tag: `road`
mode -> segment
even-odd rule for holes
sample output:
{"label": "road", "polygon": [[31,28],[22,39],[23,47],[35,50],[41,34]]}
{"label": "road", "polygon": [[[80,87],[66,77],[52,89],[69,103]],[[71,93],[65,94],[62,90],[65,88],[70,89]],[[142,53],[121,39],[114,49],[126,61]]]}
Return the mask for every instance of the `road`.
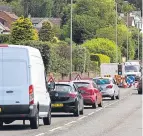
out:
{"label": "road", "polygon": [[3,129],[0,130],[0,136],[136,136],[142,136],[142,95],[138,95],[136,90],[132,89],[121,89],[121,99],[119,100],[115,100],[105,99],[104,102],[104,108],[101,108],[93,109],[90,107],[85,107],[84,114],[84,115],[79,117],[75,117],[74,118],[72,114],[53,114],[52,119],[52,125],[48,126],[43,126],[42,120],[40,123],[40,126],[38,130],[31,130],[29,126],[29,122],[27,121],[25,126],[23,126],[21,121],[17,121],[12,124],[8,125],[5,125]]}

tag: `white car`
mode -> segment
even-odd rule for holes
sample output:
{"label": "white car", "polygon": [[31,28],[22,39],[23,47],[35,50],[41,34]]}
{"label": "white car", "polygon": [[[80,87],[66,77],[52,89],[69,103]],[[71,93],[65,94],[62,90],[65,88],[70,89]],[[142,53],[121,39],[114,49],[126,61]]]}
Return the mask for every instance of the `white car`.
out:
{"label": "white car", "polygon": [[93,79],[96,84],[97,84],[98,88],[101,92],[102,93],[102,97],[109,97],[113,100],[121,98],[120,97],[120,92],[119,88],[116,83],[114,79],[110,77],[105,77],[101,78],[103,77],[98,77]]}
{"label": "white car", "polygon": [[7,124],[11,123],[16,120],[30,120],[30,127],[33,129],[37,129],[39,125],[39,119],[42,118],[44,123],[44,125],[50,125],[51,121],[51,102],[50,98],[49,93],[47,90],[46,84],[45,71],[43,61],[40,53],[38,49],[26,46],[10,45],[0,45],[0,127],[2,127],[3,123]]}

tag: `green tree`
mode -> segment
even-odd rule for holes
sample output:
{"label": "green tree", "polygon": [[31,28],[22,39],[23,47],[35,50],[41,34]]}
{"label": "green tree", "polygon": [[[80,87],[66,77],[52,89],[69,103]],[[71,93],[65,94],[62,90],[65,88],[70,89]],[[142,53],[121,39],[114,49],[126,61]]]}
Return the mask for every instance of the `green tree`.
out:
{"label": "green tree", "polygon": [[[73,41],[79,44],[80,44],[89,39],[90,39],[94,38],[97,29],[107,26],[112,25],[115,23],[115,14],[114,7],[115,9],[114,1],[110,0],[78,0],[73,7],[74,7],[73,18]],[[70,24],[70,20],[68,20],[65,26],[68,30],[69,31]],[[68,15],[66,15],[67,17],[68,19]],[[67,24],[68,26],[68,27],[66,26]],[[64,27],[63,29],[65,29]],[[67,36],[68,38],[68,35]]]}
{"label": "green tree", "polygon": [[109,56],[111,60],[111,62],[115,62],[116,60],[116,56],[115,58],[116,54],[116,44],[112,41],[108,39],[100,38],[96,38],[98,39],[94,39],[86,41],[83,45],[85,47],[89,50],[90,53],[97,54],[101,54]]}
{"label": "green tree", "polygon": [[32,24],[32,23],[29,18],[20,17],[19,19],[12,24],[11,35],[11,39],[12,43],[17,43],[21,41],[32,40],[38,40],[38,35]]}
{"label": "green tree", "polygon": [[42,41],[52,41],[54,36],[53,28],[52,24],[48,21],[44,22],[43,21],[42,27],[39,32],[39,39]]}
{"label": "green tree", "polygon": [[[128,57],[132,58],[134,54],[133,51],[134,50],[135,50],[134,38],[133,40],[131,36],[132,34],[133,33],[129,32],[129,29],[124,25],[118,25],[118,29],[117,27],[118,32],[117,35],[118,33],[117,37],[118,35],[117,40],[119,48],[120,46],[121,52],[123,54],[119,54],[118,58],[121,59],[121,56],[127,56],[127,33],[129,37],[128,41],[129,39],[129,46],[132,46],[128,48],[131,48],[130,56]],[[112,27],[108,27],[102,28],[97,30],[96,37],[99,38],[106,38],[115,42],[116,42],[116,40],[115,27],[111,26]]]}
{"label": "green tree", "polygon": [[31,14],[32,17],[51,17],[52,7],[52,0],[21,0],[21,4],[23,5],[25,13],[24,11],[24,14],[27,18],[28,14]]}

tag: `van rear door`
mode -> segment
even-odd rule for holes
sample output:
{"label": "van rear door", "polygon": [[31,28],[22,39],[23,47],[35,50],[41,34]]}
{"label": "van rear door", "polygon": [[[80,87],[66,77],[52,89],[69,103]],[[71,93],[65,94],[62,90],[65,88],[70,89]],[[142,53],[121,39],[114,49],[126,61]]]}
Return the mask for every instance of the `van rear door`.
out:
{"label": "van rear door", "polygon": [[2,48],[0,48],[0,105],[4,104],[3,103],[3,97],[2,84]]}
{"label": "van rear door", "polygon": [[[3,82],[4,100],[4,105],[19,105],[18,107],[21,108],[14,111],[17,113],[16,111],[20,111],[24,113],[22,108],[26,105],[28,106],[29,104],[29,77],[28,58],[28,52],[26,49],[22,48],[9,47],[7,48],[3,48]],[[6,106],[5,106],[4,111],[5,109],[5,113],[11,112],[12,111],[7,108],[11,108]]]}

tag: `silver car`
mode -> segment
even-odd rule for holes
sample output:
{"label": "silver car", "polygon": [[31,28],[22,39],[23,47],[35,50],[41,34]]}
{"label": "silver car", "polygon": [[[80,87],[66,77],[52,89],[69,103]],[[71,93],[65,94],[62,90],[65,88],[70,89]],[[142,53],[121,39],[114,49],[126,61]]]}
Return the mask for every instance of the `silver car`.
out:
{"label": "silver car", "polygon": [[109,97],[113,100],[121,98],[120,97],[120,92],[119,88],[116,83],[114,79],[111,77],[102,77],[104,78],[100,77],[96,77],[98,78],[94,78],[93,81],[97,84],[98,88],[101,92],[103,97]]}

